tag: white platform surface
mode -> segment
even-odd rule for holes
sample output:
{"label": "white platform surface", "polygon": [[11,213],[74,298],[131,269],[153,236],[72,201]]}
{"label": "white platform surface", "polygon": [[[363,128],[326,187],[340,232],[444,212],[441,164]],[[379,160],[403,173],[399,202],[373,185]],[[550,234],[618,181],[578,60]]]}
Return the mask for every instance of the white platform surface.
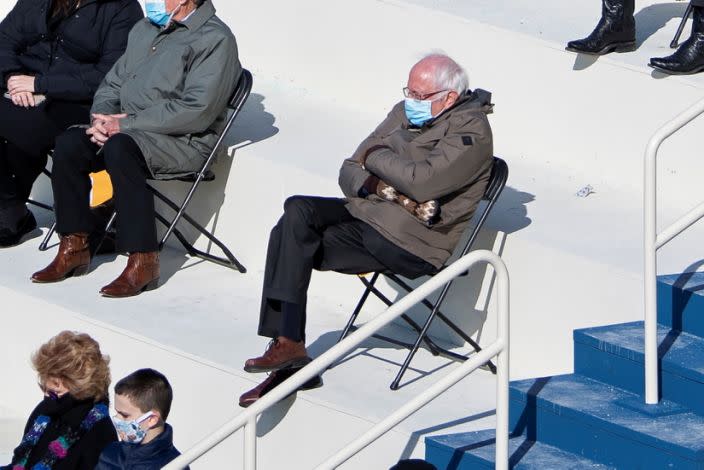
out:
{"label": "white platform surface", "polygon": [[[491,120],[495,135],[495,152],[510,163],[509,185],[487,223],[477,246],[498,251],[506,261],[512,278],[512,379],[571,371],[573,329],[642,318],[641,187],[643,150],[650,135],[664,122],[702,96],[704,76],[660,78],[645,66],[649,57],[665,54],[684,3],[637,2],[640,47],[636,52],[590,59],[563,51],[565,42],[589,34],[600,12],[596,1],[506,0],[441,1],[407,0],[217,2],[215,6],[237,35],[243,63],[255,73],[254,91],[228,139],[235,150],[232,158],[222,157],[216,169],[219,178],[195,199],[192,211],[217,224],[216,231],[248,268],[246,275],[187,258],[177,245],[166,249],[162,259],[162,288],[127,300],[101,299],[96,292],[120,272],[125,258],[100,257],[90,275],[53,285],[31,285],[28,275],[50,262],[52,253],[38,253],[39,232],[19,247],[0,251],[0,297],[5,324],[0,331],[0,364],[21,378],[0,393],[0,454],[8,449],[4,437],[7,429],[20,429],[23,418],[39,397],[27,360],[32,350],[61,328],[82,329],[98,336],[112,358],[115,379],[136,368],[153,365],[173,378],[177,396],[173,416],[179,448],[186,448],[238,412],[236,397],[263,377],[242,372],[242,361],[261,352],[267,342],[255,334],[267,236],[279,216],[284,199],[291,194],[340,195],[336,182],[340,163],[398,99],[410,65],[424,52],[440,47],[468,67],[473,85],[493,91],[497,109]],[[310,468],[455,365],[421,350],[406,378],[412,383],[394,393],[387,389],[405,352],[376,341],[324,375],[325,386],[284,403],[261,421],[268,432],[259,449],[263,469],[288,463],[281,445],[305,449],[292,468]],[[480,370],[349,463],[347,468],[386,468],[401,457],[423,454],[422,435],[493,427],[494,376]],[[701,200],[700,121],[663,145],[660,173],[662,226]],[[316,272],[310,290],[307,341],[316,355],[334,342],[360,292],[361,283],[349,276]],[[494,337],[495,325],[491,278],[479,269],[460,281],[447,309],[485,345]],[[662,250],[660,272],[678,272],[697,265],[702,230],[697,226]],[[221,459],[232,460],[239,449],[234,441],[195,468],[220,468]],[[48,201],[47,181],[39,181],[34,197]],[[596,189],[587,199],[574,196],[587,183]],[[44,230],[51,220],[44,211],[35,211]],[[457,340],[439,327],[432,334],[447,341]],[[377,302],[364,311],[363,320],[382,309]],[[0,0],[0,15],[12,2]],[[404,336],[408,331],[394,326],[393,334]]]}

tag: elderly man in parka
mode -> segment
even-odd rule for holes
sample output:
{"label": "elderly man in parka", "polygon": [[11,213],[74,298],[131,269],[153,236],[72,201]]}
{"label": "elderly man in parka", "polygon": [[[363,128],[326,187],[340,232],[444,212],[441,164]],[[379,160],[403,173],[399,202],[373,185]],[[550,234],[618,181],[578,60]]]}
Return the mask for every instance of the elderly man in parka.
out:
{"label": "elderly man in parka", "polygon": [[[412,67],[405,92],[406,100],[397,104],[387,117],[342,165],[339,182],[346,199],[299,196],[290,197],[284,204],[284,214],[271,232],[266,264],[258,334],[274,339],[263,355],[246,361],[244,369],[250,372],[272,372],[264,382],[240,397],[240,406],[248,406],[309,361],[305,345],[306,296],[312,270],[331,270],[352,274],[381,270],[388,270],[412,278],[435,273],[451,255],[483,194],[489,178],[492,162],[492,136],[487,114],[491,109],[490,94],[481,90],[469,93],[467,74],[457,63],[447,56],[435,54],[426,57]],[[322,385],[319,377],[303,386],[307,388]]]}
{"label": "elderly man in parka", "polygon": [[202,166],[223,127],[226,106],[241,72],[235,39],[231,31],[215,14],[215,9],[209,0],[150,0],[147,4],[147,19],[137,23],[130,33],[126,51],[106,76],[95,96],[92,108],[92,126],[88,129],[72,128],[57,138],[54,156],[52,183],[58,234],[62,235],[58,253],[49,266],[33,275],[32,281],[40,283],[56,282],[88,271],[91,256],[86,235],[93,229],[88,205],[90,188],[89,172],[106,168],[112,180],[117,218],[117,250],[129,253],[128,264],[119,277],[100,291],[102,295],[110,297],[132,296],[158,285],[159,266],[153,197],[147,188],[146,178],[165,179],[196,171]]}

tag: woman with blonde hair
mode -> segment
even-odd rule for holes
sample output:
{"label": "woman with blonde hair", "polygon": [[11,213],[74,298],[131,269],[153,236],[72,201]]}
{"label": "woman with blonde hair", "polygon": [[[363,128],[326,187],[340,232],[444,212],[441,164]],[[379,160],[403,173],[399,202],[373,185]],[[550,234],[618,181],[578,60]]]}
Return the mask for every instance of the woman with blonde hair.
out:
{"label": "woman with blonde hair", "polygon": [[32,363],[38,375],[39,382],[44,398],[30,415],[24,430],[24,436],[16,449],[11,463],[1,470],[92,470],[97,463],[102,449],[118,438],[109,416],[108,391],[110,383],[109,358],[101,353],[99,344],[87,334],[63,331],[43,345],[32,355]]}

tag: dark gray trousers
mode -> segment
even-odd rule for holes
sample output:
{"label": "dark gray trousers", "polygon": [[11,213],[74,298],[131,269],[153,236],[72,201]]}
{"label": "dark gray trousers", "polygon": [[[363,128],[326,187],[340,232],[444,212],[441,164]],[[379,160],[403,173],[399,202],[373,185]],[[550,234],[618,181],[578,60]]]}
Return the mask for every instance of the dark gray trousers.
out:
{"label": "dark gray trousers", "polygon": [[293,196],[285,201],[283,215],[271,233],[268,247],[260,315],[259,334],[268,337],[283,336],[296,341],[305,340],[307,291],[313,269],[324,271],[330,270],[348,274],[357,274],[375,271],[391,271],[409,278],[435,273],[437,268],[390,242],[368,224],[353,217],[346,209],[345,199],[304,196]]}

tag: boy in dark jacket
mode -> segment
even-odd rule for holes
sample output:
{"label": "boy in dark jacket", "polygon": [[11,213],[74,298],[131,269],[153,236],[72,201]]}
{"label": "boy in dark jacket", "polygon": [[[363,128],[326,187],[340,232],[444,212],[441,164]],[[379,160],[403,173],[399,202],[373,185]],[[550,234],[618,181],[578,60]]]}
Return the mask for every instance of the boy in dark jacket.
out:
{"label": "boy in dark jacket", "polygon": [[115,387],[115,407],[116,415],[113,420],[120,442],[113,443],[104,449],[95,470],[145,470],[160,469],[181,454],[173,445],[173,431],[171,426],[165,422],[169,413],[173,396],[172,388],[164,375],[152,369],[140,369],[120,380]]}

